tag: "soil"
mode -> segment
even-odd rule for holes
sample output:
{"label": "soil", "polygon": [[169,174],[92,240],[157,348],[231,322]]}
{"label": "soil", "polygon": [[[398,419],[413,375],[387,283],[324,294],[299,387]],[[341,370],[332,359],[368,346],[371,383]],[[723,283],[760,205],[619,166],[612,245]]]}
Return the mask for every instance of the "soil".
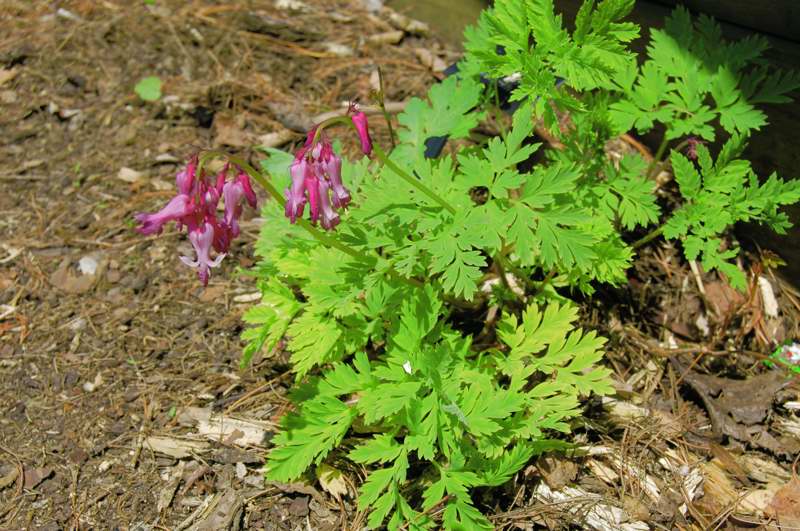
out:
{"label": "soil", "polygon": [[[262,358],[246,369],[239,369],[241,315],[258,296],[254,280],[240,272],[253,264],[252,247],[260,223],[254,216],[242,223],[243,233],[205,290],[178,258],[189,246],[174,229],[155,240],[134,232],[133,214],[157,209],[171,196],[175,172],[192,152],[209,146],[255,160],[261,156],[252,146],[265,143],[293,147],[314,116],[357,98],[368,100],[382,66],[387,101],[400,102],[421,94],[442,75],[430,68],[457,58],[456,51],[433,35],[403,34],[399,43],[370,44],[369,37],[398,30],[385,12],[370,14],[355,0],[157,2],[5,0],[0,7],[0,122],[3,140],[0,150],[0,529],[356,529],[364,526],[353,497],[359,478],[345,474],[344,495],[326,482],[264,483],[261,467],[278,419],[289,406],[285,396],[293,378],[282,356]],[[785,370],[767,369],[762,362],[777,340],[798,338],[799,297],[794,289],[769,271],[770,255],[750,256],[743,265],[755,278],[747,294],[732,293],[724,279],[692,270],[674,249],[658,241],[643,251],[625,289],[604,289],[583,305],[585,325],[611,338],[607,362],[614,370],[619,394],[610,402],[589,401],[571,440],[594,449],[569,457],[554,455],[533,463],[506,487],[476,498],[498,528],[587,527],[613,507],[626,515],[614,525],[643,521],[656,528],[732,527],[792,516],[792,459],[800,451],[797,384]],[[135,83],[154,74],[163,81],[163,97],[146,104],[134,94]],[[770,489],[781,494],[749,509],[738,502],[745,492]],[[765,303],[765,282],[775,294],[776,310]],[[376,119],[374,137],[387,141],[386,128]]]}

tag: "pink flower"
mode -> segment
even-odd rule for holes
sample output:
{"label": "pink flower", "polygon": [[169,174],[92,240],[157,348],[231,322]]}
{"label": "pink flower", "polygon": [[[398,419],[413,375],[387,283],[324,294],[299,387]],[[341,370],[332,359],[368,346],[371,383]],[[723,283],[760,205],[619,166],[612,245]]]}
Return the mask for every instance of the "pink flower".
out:
{"label": "pink flower", "polygon": [[696,160],[698,156],[697,149],[698,145],[705,144],[705,141],[695,137],[690,137],[686,140],[687,148],[687,154],[688,158],[692,160]]}
{"label": "pink flower", "polygon": [[320,213],[320,192],[319,185],[320,181],[316,173],[312,171],[306,172],[306,176],[304,180],[304,184],[308,194],[309,207],[310,213],[310,219],[312,223],[316,223],[319,219]]}
{"label": "pink flower", "polygon": [[341,158],[334,153],[329,161],[325,162],[323,166],[326,175],[329,179],[333,195],[332,199],[334,207],[339,208],[345,208],[349,203],[351,199],[349,192],[343,185],[341,175],[341,169],[342,163]]}
{"label": "pink flower", "polygon": [[135,219],[142,224],[138,229],[141,234],[148,235],[161,233],[164,225],[170,221],[180,221],[192,213],[192,206],[190,196],[183,194],[178,194],[163,208],[159,211],[151,214],[141,213],[135,215]]}
{"label": "pink flower", "polygon": [[253,208],[257,208],[257,197],[254,190],[253,190],[251,182],[247,173],[240,169],[235,181],[240,183],[242,187],[244,194],[245,198],[250,206]]}
{"label": "pink flower", "polygon": [[358,111],[351,115],[351,119],[357,131],[361,144],[362,152],[366,155],[370,155],[372,151],[372,142],[369,134],[367,117],[365,113]]}
{"label": "pink flower", "polygon": [[225,208],[224,213],[224,222],[231,231],[233,237],[237,237],[240,232],[238,223],[238,219],[241,215],[242,211],[242,203],[245,193],[242,185],[238,180],[225,183],[223,190]]}
{"label": "pink flower", "polygon": [[198,276],[205,287],[208,283],[210,272],[210,268],[217,267],[225,256],[225,254],[218,254],[214,260],[210,260],[210,252],[213,242],[215,234],[214,226],[207,221],[203,226],[189,232],[189,238],[194,248],[197,257],[194,261],[189,257],[181,256],[180,259],[183,263],[198,270]]}
{"label": "pink flower", "polygon": [[290,168],[292,183],[291,187],[285,190],[286,199],[285,208],[285,215],[289,218],[291,223],[295,223],[298,217],[302,217],[306,201],[305,190],[305,176],[309,169],[308,163],[303,156],[299,159],[295,159]]}
{"label": "pink flower", "polygon": [[329,185],[327,180],[322,179],[319,184],[320,206],[321,204],[322,214],[321,225],[327,230],[333,230],[339,223],[340,219],[338,214],[333,209],[331,205]]}
{"label": "pink flower", "polygon": [[[198,175],[197,156],[193,156],[185,168],[176,174],[176,184],[178,192],[161,211],[151,214],[141,213],[134,216],[141,224],[138,230],[144,234],[159,234],[167,222],[175,221],[180,230],[185,226],[197,256],[196,261],[186,257],[180,257],[183,262],[197,269],[202,283],[207,285],[210,268],[218,265],[229,250],[232,240],[240,234],[239,220],[245,201],[253,207],[257,205],[257,198],[246,173],[240,167],[235,178],[228,180],[231,165],[227,163],[214,179],[201,171]],[[220,200],[224,198],[224,213],[220,217],[216,209]],[[212,260],[210,256],[212,247],[219,254]]]}
{"label": "pink flower", "polygon": [[194,185],[195,177],[197,166],[197,157],[195,154],[189,161],[184,169],[177,173],[176,178],[176,186],[180,194],[190,195],[191,192]]}

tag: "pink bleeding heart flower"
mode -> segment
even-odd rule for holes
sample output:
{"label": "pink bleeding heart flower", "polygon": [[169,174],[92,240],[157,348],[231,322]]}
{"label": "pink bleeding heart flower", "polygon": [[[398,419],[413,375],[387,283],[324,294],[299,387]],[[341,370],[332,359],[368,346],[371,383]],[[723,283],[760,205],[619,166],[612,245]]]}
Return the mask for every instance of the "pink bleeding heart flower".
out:
{"label": "pink bleeding heart flower", "polygon": [[238,180],[225,183],[223,190],[224,202],[224,222],[231,231],[233,238],[237,237],[240,233],[238,221],[243,209],[242,204],[245,193],[242,185]]}
{"label": "pink bleeding heart flower", "polygon": [[342,162],[340,157],[333,153],[329,160],[325,162],[323,166],[325,173],[329,180],[332,192],[332,201],[335,208],[345,208],[350,202],[351,198],[348,190],[344,187],[341,176],[341,172]]}
{"label": "pink bleeding heart flower", "polygon": [[239,172],[235,180],[240,183],[242,187],[244,194],[246,200],[251,207],[255,209],[257,206],[257,197],[253,188],[248,174],[241,169],[239,169]]}
{"label": "pink bleeding heart flower", "polygon": [[210,260],[210,254],[215,234],[214,226],[211,223],[207,222],[189,233],[189,238],[195,250],[196,256],[194,260],[189,257],[181,256],[180,259],[184,264],[197,269],[199,278],[205,287],[208,283],[210,272],[210,268],[217,267],[225,256],[225,254],[218,254],[215,259]]}
{"label": "pink bleeding heart flower", "polygon": [[360,111],[358,111],[351,115],[352,122],[356,129],[361,145],[362,152],[366,155],[370,155],[372,151],[372,143],[369,132],[367,115]]}
{"label": "pink bleeding heart flower", "polygon": [[176,185],[179,193],[181,194],[190,195],[194,186],[197,167],[197,155],[191,157],[186,167],[177,173],[176,178]]}
{"label": "pink bleeding heart flower", "polygon": [[188,195],[182,194],[178,194],[163,208],[159,211],[151,214],[143,213],[136,214],[135,219],[142,224],[137,230],[143,235],[160,234],[165,224],[170,221],[180,221],[192,214],[193,208],[191,199]]}
{"label": "pink bleeding heart flower", "polygon": [[320,196],[319,183],[320,181],[316,173],[308,171],[304,180],[304,185],[306,189],[308,196],[310,219],[312,223],[316,223],[319,219],[320,215]]}
{"label": "pink bleeding heart flower", "polygon": [[328,181],[324,180],[320,180],[319,186],[320,204],[322,212],[321,225],[327,230],[333,230],[339,223],[340,219],[338,214],[333,209],[331,205],[330,194],[330,188]]}
{"label": "pink bleeding heart flower", "polygon": [[301,157],[293,162],[290,168],[290,172],[292,180],[291,187],[285,189],[286,202],[285,205],[285,214],[293,225],[298,217],[302,217],[306,201],[305,190],[305,180],[306,174],[310,169],[305,157]]}
{"label": "pink bleeding heart flower", "polygon": [[[213,179],[202,171],[198,171],[198,158],[195,154],[189,161],[186,167],[175,176],[178,193],[166,206],[156,213],[141,213],[134,216],[141,225],[138,229],[143,234],[159,234],[167,222],[175,221],[180,230],[185,226],[198,258],[194,259],[187,257],[180,257],[183,262],[197,269],[202,283],[207,285],[210,268],[217,266],[228,251],[232,241],[240,232],[239,222],[245,201],[255,208],[258,201],[247,174],[240,167],[235,178],[228,180],[231,164],[227,163]],[[217,209],[220,199],[224,199],[224,212],[222,216],[218,214]],[[209,258],[212,248],[218,253],[216,259]]]}

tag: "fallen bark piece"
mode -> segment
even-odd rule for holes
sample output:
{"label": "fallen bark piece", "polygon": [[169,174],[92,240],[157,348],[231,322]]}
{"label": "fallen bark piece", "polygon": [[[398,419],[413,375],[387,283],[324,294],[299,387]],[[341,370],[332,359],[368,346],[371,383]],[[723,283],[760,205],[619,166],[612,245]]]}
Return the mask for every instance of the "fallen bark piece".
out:
{"label": "fallen bark piece", "polygon": [[173,471],[169,480],[166,486],[162,488],[157,501],[157,510],[159,514],[171,506],[179,484],[182,478],[186,461],[180,461],[178,465]]}
{"label": "fallen bark piece", "polygon": [[244,503],[242,494],[232,489],[229,489],[213,501],[206,512],[208,515],[204,519],[197,522],[189,528],[192,531],[210,531],[227,530],[236,531],[241,529],[241,519]]}
{"label": "fallen bark piece", "polygon": [[185,426],[197,426],[198,434],[216,442],[227,444],[234,444],[238,446],[265,446],[268,442],[273,433],[273,427],[270,423],[228,417],[221,415],[213,415],[209,408],[188,407],[178,415],[178,422]]}
{"label": "fallen bark piece", "polygon": [[42,467],[38,468],[28,469],[24,471],[24,489],[31,489],[39,485],[43,481],[48,478],[53,474],[53,467]]}
{"label": "fallen bark piece", "polygon": [[402,39],[404,35],[404,31],[396,30],[395,31],[391,31],[374,34],[367,37],[367,42],[374,44],[389,44],[393,45],[399,43]]}
{"label": "fallen bark piece", "polygon": [[558,504],[564,507],[577,518],[586,527],[599,531],[645,531],[651,528],[643,521],[630,521],[626,512],[619,508],[601,503],[603,496],[572,487],[566,487],[558,491],[552,490],[545,482],[540,482],[532,494],[541,503]]}
{"label": "fallen bark piece", "polygon": [[210,446],[206,442],[200,441],[186,440],[163,436],[151,436],[144,440],[144,447],[154,452],[178,459],[189,457],[193,455],[203,453],[209,450]]}

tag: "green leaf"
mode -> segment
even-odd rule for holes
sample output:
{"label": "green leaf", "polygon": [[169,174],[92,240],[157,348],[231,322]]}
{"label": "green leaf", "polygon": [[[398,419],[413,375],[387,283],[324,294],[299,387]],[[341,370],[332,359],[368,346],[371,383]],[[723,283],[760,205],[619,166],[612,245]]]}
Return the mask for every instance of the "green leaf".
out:
{"label": "green leaf", "polygon": [[679,186],[682,195],[691,200],[699,195],[701,188],[701,178],[693,164],[688,158],[677,152],[673,152],[670,158],[675,176],[675,179]]}
{"label": "green leaf", "polygon": [[384,463],[395,460],[399,455],[402,450],[402,447],[391,434],[381,434],[375,436],[368,442],[357,447],[348,454],[348,457],[354,461],[365,464],[372,464],[377,462]]}
{"label": "green leaf", "polygon": [[285,334],[289,324],[302,307],[291,290],[275,278],[270,278],[262,286],[262,299],[260,303],[246,311],[242,318],[246,323],[257,326],[247,329],[242,335],[242,339],[248,342],[244,350],[240,365],[245,368],[250,362],[254,354],[264,349],[271,351]]}
{"label": "green leaf", "polygon": [[269,454],[267,464],[267,476],[274,481],[292,481],[298,477],[313,464],[319,464],[330,451],[341,442],[355,415],[355,410],[334,397],[319,397],[303,404],[300,414],[287,414],[282,421],[282,429],[273,440],[275,447]]}
{"label": "green leaf", "polygon": [[159,77],[155,76],[150,76],[142,78],[133,89],[142,100],[151,102],[160,99],[162,94],[161,89],[162,83]]}

